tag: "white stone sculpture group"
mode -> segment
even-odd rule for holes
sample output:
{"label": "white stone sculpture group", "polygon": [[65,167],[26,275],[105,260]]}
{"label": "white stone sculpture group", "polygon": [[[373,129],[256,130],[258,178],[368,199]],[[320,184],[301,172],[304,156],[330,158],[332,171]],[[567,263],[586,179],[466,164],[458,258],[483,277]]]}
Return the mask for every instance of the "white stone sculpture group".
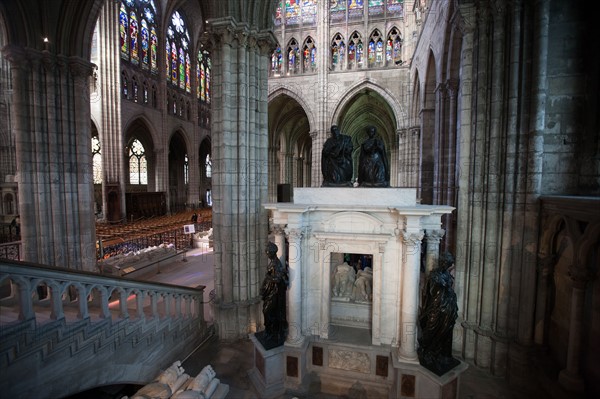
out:
{"label": "white stone sculpture group", "polygon": [[357,302],[372,302],[372,287],[373,275],[372,268],[366,267],[358,272],[345,261],[341,264],[337,265],[334,271],[332,293],[334,298],[341,300],[353,300]]}
{"label": "white stone sculpture group", "polygon": [[130,398],[133,399],[211,399],[220,385],[220,380],[216,377],[216,373],[211,365],[206,365],[194,379],[185,373],[180,361],[176,361],[158,376],[155,381],[143,387]]}

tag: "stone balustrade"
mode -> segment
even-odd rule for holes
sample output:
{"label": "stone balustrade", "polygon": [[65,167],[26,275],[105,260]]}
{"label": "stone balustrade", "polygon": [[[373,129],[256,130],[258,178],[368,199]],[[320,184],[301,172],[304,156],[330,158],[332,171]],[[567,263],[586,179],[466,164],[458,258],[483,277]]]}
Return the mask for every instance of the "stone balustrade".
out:
{"label": "stone balustrade", "polygon": [[[96,273],[57,268],[9,260],[0,260],[0,367],[3,371],[0,376],[0,392],[8,393],[12,397],[56,397],[79,392],[98,386],[114,384],[125,381],[145,383],[156,375],[157,370],[194,349],[213,332],[204,321],[203,306],[204,286],[190,288],[102,275]],[[98,365],[111,363],[118,359],[119,367],[98,372]],[[63,387],[59,391],[43,388],[54,385]]]}

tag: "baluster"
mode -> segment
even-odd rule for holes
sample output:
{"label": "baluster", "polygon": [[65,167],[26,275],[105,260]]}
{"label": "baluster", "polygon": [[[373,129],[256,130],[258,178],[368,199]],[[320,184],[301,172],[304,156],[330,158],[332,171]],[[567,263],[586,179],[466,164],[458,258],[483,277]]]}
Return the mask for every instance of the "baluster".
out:
{"label": "baluster", "polygon": [[166,317],[170,317],[171,313],[171,305],[170,298],[169,294],[165,293],[161,295],[163,295],[163,300],[165,307],[164,313],[163,316]]}
{"label": "baluster", "polygon": [[119,293],[120,295],[119,299],[120,305],[120,317],[124,319],[125,319],[129,318],[128,305],[128,292],[124,289],[119,289]]}
{"label": "baluster", "polygon": [[137,310],[136,314],[139,319],[142,320],[144,319],[144,311],[143,307],[144,301],[144,291],[138,291],[136,297],[136,304]]}
{"label": "baluster", "polygon": [[152,292],[151,294],[150,292],[151,297],[152,315],[153,318],[159,318],[157,302],[158,302],[158,293],[156,292]]}
{"label": "baluster", "polygon": [[64,318],[64,313],[63,309],[62,296],[60,290],[60,286],[52,284],[49,288],[50,288],[51,302],[52,306],[50,318],[54,320],[58,320],[59,319]]}
{"label": "baluster", "polygon": [[184,317],[188,318],[192,318],[192,299],[189,295],[185,295],[187,296],[184,296],[185,305],[184,310]]}
{"label": "baluster", "polygon": [[31,294],[32,292],[28,283],[22,281],[19,285],[19,302],[20,306],[19,313],[19,320],[26,320],[35,319],[35,313],[33,309],[33,304]]}
{"label": "baluster", "polygon": [[[100,305],[101,311],[100,318],[111,318],[111,316],[109,306],[109,300],[110,298],[106,289],[102,289],[99,293],[100,297]],[[94,296],[93,300],[97,299]]]}
{"label": "baluster", "polygon": [[77,317],[79,319],[84,319],[89,317],[88,306],[87,296],[88,296],[86,292],[88,290],[84,287],[79,290],[78,291],[78,297],[77,299],[79,303],[79,311]]}
{"label": "baluster", "polygon": [[181,307],[181,299],[182,301],[181,295],[177,295],[174,297],[175,303],[175,319],[177,319],[182,318]]}

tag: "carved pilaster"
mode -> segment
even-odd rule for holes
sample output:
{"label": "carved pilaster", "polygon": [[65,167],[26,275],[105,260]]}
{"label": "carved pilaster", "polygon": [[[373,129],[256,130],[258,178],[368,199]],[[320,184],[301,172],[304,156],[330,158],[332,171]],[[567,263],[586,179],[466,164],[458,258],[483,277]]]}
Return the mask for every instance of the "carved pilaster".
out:
{"label": "carved pilaster", "polygon": [[301,277],[302,238],[304,233],[301,228],[287,228],[285,229],[289,244],[289,265],[288,316],[289,330],[285,345],[297,346],[301,346],[304,341],[302,334],[302,299],[301,290],[302,286]]}

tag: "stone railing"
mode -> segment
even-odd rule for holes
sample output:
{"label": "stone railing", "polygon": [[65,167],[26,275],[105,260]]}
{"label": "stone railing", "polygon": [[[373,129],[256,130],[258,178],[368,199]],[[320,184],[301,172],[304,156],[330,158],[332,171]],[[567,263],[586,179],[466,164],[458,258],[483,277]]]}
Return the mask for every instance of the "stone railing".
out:
{"label": "stone railing", "polygon": [[14,241],[12,242],[4,243],[0,244],[0,259],[20,260],[21,241]]}
{"label": "stone railing", "polygon": [[125,278],[100,275],[96,273],[63,269],[0,259],[0,376],[0,391],[11,397],[63,397],[98,386],[130,382],[146,383],[154,377],[158,370],[191,352],[212,333],[204,321],[203,306],[204,286],[189,288],[165,284],[144,282]]}

